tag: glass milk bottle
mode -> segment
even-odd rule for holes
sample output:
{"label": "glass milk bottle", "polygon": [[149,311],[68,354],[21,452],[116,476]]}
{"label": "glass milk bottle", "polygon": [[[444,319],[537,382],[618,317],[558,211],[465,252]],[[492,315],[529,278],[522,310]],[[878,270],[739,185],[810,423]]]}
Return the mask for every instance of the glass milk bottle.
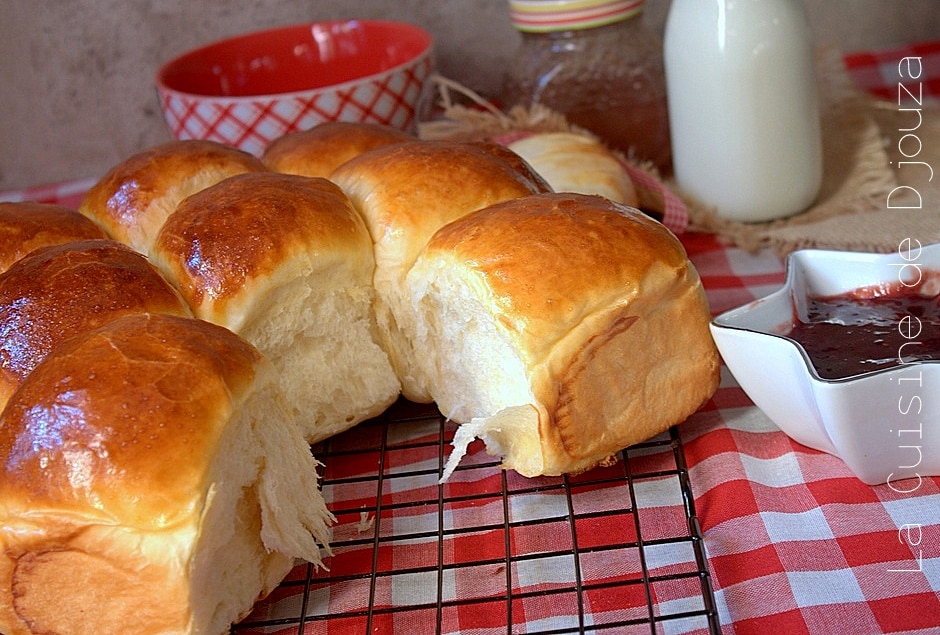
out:
{"label": "glass milk bottle", "polygon": [[681,189],[699,202],[714,207],[720,216],[742,222],[758,222],[787,217],[805,210],[817,197],[822,177],[822,155],[812,36],[801,0],[673,0],[666,24],[664,52],[675,180]]}

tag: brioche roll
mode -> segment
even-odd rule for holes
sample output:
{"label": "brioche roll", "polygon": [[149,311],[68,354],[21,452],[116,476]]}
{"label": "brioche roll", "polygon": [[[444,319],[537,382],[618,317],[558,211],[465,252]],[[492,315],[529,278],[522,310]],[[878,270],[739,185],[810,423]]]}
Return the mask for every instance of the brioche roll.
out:
{"label": "brioche roll", "polygon": [[0,202],[0,273],[7,270],[13,263],[37,248],[86,239],[107,239],[106,233],[87,218],[65,206],[32,202]]}
{"label": "brioche roll", "polygon": [[148,253],[163,223],[184,198],[235,174],[262,171],[266,169],[259,159],[247,153],[216,142],[197,140],[184,140],[164,143],[135,154],[112,168],[87,192],[78,210],[103,228],[110,237],[125,243],[144,254]]}
{"label": "brioche roll", "polygon": [[610,460],[621,448],[646,439],[687,418],[713,394],[718,384],[719,358],[708,329],[710,314],[700,280],[679,242],[666,228],[639,212],[601,197],[566,193],[534,195],[500,203],[453,221],[436,232],[407,275],[409,298],[416,308],[416,349],[433,398],[445,416],[461,424],[448,465],[448,475],[473,437],[483,438],[489,452],[502,456],[504,466],[527,476],[576,473]]}
{"label": "brioche roll", "polygon": [[431,402],[424,377],[414,359],[423,353],[413,346],[414,310],[405,288],[405,275],[428,239],[442,226],[471,212],[501,201],[543,191],[543,184],[522,173],[509,163],[477,145],[434,141],[416,141],[387,146],[364,153],[344,163],[329,177],[344,190],[365,220],[375,246],[375,265],[376,317],[388,351],[401,382],[403,395],[414,402]]}
{"label": "brioche roll", "polygon": [[340,188],[325,179],[267,172],[236,175],[185,199],[163,226],[152,251],[152,261],[174,282],[197,317],[226,327],[258,347],[277,368],[287,399],[307,441],[314,443],[384,411],[399,395],[400,385],[387,356],[379,344],[372,307],[374,292],[371,284],[374,265],[371,239],[365,225]]}
{"label": "brioche roll", "polygon": [[116,241],[99,239],[72,242],[36,249],[16,262],[0,276],[0,407],[5,404],[11,393],[24,379],[56,346],[75,334],[95,328],[126,314],[149,312],[187,316],[191,313],[178,293],[141,254]]}
{"label": "brioche roll", "polygon": [[223,634],[281,581],[299,557],[318,564],[331,519],[318,490],[315,460],[290,418],[274,372],[253,347],[225,329],[192,318],[139,314],[123,317],[69,339],[39,364],[13,395],[0,420],[0,630],[7,635],[151,635],[158,633]]}
{"label": "brioche roll", "polygon": [[621,204],[636,207],[639,201],[636,188],[630,176],[617,156],[598,141],[582,134],[564,132],[534,133],[512,142],[507,146],[527,161],[551,186],[554,191],[601,195]]}
{"label": "brioche roll", "polygon": [[274,140],[266,149],[261,159],[270,170],[303,176],[328,178],[339,165],[363,152],[390,144],[414,140],[413,136],[394,128],[380,124],[336,121],[321,123],[310,129],[288,134]]}

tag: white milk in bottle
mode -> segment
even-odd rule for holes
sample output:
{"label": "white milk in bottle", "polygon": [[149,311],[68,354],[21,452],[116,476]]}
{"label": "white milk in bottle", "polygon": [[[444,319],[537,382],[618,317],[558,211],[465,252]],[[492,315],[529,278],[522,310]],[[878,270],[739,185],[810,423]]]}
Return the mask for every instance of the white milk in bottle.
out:
{"label": "white milk in bottle", "polygon": [[700,202],[715,208],[720,216],[742,222],[759,222],[790,216],[806,209],[817,197],[822,177],[822,156],[812,36],[801,0],[673,0],[666,24],[664,51],[669,117],[671,130],[674,174],[679,188]]}

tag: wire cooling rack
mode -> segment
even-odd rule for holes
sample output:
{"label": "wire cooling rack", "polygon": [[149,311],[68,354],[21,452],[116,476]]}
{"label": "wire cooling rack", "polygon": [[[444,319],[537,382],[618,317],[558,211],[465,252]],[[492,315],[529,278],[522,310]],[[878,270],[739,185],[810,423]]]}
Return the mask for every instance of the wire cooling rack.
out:
{"label": "wire cooling rack", "polygon": [[680,439],[675,429],[621,452],[621,461],[574,476],[529,479],[499,468],[499,462],[476,441],[446,484],[437,483],[456,427],[432,406],[401,401],[381,416],[313,448],[322,464],[322,491],[337,520],[326,570],[304,564],[295,568],[283,583],[231,632],[238,635],[320,633],[438,635],[452,633],[495,634],[644,633],[721,633]]}

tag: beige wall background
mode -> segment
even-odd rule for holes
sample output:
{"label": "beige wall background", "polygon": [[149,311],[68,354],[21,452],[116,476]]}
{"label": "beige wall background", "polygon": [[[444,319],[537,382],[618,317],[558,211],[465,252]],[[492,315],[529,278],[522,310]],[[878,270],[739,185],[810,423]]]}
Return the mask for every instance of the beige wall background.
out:
{"label": "beige wall background", "polygon": [[[506,0],[5,0],[0,25],[0,189],[18,188],[64,180],[96,177],[128,155],[169,138],[159,111],[152,79],[160,63],[184,51],[222,37],[264,27],[320,19],[370,18],[408,21],[425,27],[436,37],[436,61],[440,72],[484,94],[494,91],[501,80],[501,72],[516,46],[518,36],[509,24]],[[940,38],[940,0],[805,0],[817,38],[836,43],[844,52]],[[670,0],[648,0],[644,19],[652,29],[662,32]]]}

